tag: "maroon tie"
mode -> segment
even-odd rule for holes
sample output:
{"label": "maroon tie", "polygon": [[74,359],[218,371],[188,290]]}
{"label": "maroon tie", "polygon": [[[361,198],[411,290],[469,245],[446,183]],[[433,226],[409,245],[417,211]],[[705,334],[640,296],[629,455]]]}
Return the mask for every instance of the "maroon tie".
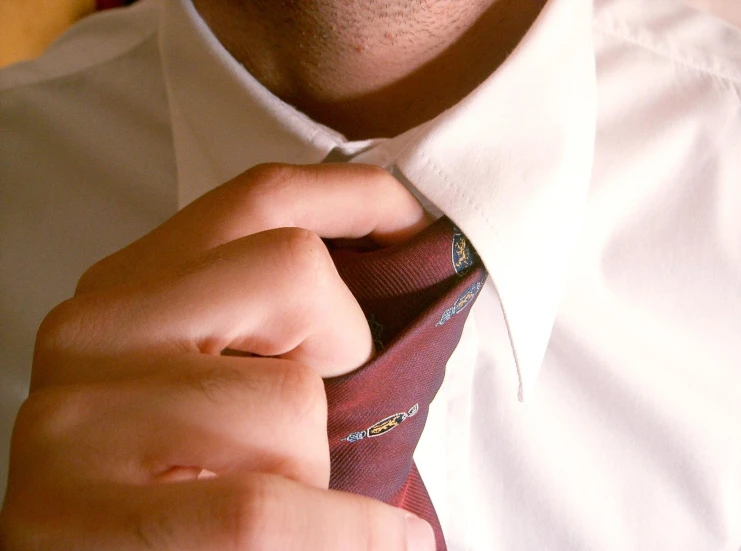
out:
{"label": "maroon tie", "polygon": [[408,510],[430,522],[435,532],[438,551],[447,550],[439,521],[412,457],[427,418],[429,405],[443,382],[446,364],[459,340],[468,311],[483,285],[487,275],[466,238],[447,218],[443,218],[403,245],[362,253],[339,249],[332,253],[341,276],[355,296],[369,321],[378,355],[362,368],[348,375],[325,381],[329,408],[328,429],[331,457],[331,488],[362,494]]}

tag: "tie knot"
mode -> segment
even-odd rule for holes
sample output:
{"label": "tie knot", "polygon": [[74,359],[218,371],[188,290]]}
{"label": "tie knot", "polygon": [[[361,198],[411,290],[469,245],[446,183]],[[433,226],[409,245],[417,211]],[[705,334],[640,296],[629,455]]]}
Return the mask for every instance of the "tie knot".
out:
{"label": "tie knot", "polygon": [[[480,261],[466,236],[445,216],[405,243],[369,252],[362,252],[340,249],[333,252],[333,257],[340,275],[358,301],[369,322],[377,348],[382,349],[404,327]],[[455,313],[456,305],[452,303],[447,316]],[[441,318],[441,324],[445,322],[445,312]]]}

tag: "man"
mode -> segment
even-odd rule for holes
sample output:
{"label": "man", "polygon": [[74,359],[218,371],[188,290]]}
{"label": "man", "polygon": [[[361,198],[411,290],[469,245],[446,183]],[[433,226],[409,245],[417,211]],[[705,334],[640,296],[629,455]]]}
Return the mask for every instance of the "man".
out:
{"label": "man", "polygon": [[[3,340],[9,357],[2,404],[9,419],[24,396],[33,330],[53,305],[71,295],[82,271],[76,297],[48,315],[39,334],[30,397],[18,419],[2,526],[8,547],[66,548],[430,549],[430,531],[416,519],[381,504],[326,490],[327,465],[321,394],[315,377],[353,370],[372,354],[370,337],[315,236],[404,240],[427,223],[422,211],[386,174],[369,167],[316,163],[347,160],[386,167],[433,216],[446,213],[472,241],[490,273],[432,409],[417,458],[451,549],[738,549],[741,544],[741,347],[739,180],[741,40],[736,30],[679,2],[551,0],[547,2],[261,2],[145,0],[131,9],[88,18],[39,62],[0,73],[3,153]],[[226,358],[213,354],[225,347],[289,358]],[[319,288],[317,303],[295,290]],[[96,263],[156,227],[147,237]]]}

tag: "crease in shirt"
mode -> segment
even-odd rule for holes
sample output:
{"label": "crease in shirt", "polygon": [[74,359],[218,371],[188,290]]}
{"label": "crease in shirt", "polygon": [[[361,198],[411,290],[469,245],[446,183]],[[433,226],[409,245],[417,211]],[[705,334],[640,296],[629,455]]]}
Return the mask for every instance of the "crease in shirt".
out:
{"label": "crease in shirt", "polygon": [[[663,45],[656,41],[651,40],[641,35],[645,28],[637,30],[632,28],[628,22],[624,20],[617,21],[614,16],[609,15],[600,17],[603,23],[594,20],[593,27],[596,31],[609,36],[620,39],[686,68],[703,74],[731,86],[738,96],[739,92],[738,87],[741,83],[741,67],[734,71],[734,67],[728,67],[723,62],[724,70],[718,70],[709,66],[697,59],[685,50],[681,51],[670,49],[668,45]],[[722,59],[715,57],[715,61],[722,63]]]}
{"label": "crease in shirt", "polygon": [[[116,26],[126,30],[120,38],[120,44],[116,44],[112,41],[97,41],[97,44],[90,44],[90,48],[97,47],[97,54],[91,58],[73,57],[67,50],[67,43],[71,44],[71,51],[78,52],[80,40],[93,40],[84,36],[89,33],[88,27],[93,29],[94,33],[98,33],[99,18],[121,18],[119,13],[102,13],[89,16],[69,28],[47,48],[46,52],[37,58],[11,65],[0,71],[0,91],[9,90],[16,90],[73,76],[121,60],[147,45],[151,40],[157,40],[160,7],[154,1],[141,3],[141,7],[137,5],[125,9],[139,25],[124,25],[117,19]],[[135,34],[130,32],[132,27],[140,31]]]}

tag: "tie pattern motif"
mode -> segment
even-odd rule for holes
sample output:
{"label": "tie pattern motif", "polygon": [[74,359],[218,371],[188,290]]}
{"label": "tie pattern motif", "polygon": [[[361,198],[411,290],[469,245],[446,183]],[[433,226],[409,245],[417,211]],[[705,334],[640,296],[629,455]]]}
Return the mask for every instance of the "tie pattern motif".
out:
{"label": "tie pattern motif", "polygon": [[468,240],[447,218],[442,218],[406,244],[376,251],[360,253],[341,249],[332,252],[338,272],[355,296],[368,319],[377,350],[377,356],[356,372],[324,381],[329,407],[328,430],[331,460],[330,488],[362,494],[411,511],[431,523],[435,532],[438,551],[446,551],[442,530],[427,491],[412,458],[426,420],[430,403],[442,384],[446,364],[459,340],[467,314],[484,284],[486,274]]}

